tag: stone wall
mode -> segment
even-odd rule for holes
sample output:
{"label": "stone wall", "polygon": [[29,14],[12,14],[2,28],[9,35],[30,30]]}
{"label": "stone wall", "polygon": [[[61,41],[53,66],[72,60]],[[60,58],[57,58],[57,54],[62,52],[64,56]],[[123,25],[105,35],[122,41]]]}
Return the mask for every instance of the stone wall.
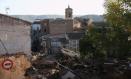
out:
{"label": "stone wall", "polygon": [[[31,44],[30,34],[31,26],[30,24],[25,22],[18,19],[17,19],[10,17],[2,15],[0,15],[0,38],[4,44],[8,51],[8,53],[12,54],[13,53],[19,52],[23,52],[29,55],[30,53],[31,46],[30,42]],[[0,54],[4,54],[7,53],[3,47],[0,41]]]}
{"label": "stone wall", "polygon": [[65,20],[61,19],[63,20],[55,20],[49,23],[49,30],[50,34],[60,34],[69,33],[73,32],[73,20]]}

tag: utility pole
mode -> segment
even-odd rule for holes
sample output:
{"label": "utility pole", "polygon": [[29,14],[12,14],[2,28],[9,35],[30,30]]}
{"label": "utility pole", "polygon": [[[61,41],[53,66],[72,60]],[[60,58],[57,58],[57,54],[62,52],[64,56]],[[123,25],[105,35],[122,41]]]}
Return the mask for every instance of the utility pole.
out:
{"label": "utility pole", "polygon": [[6,14],[8,15],[10,8],[8,6],[5,10]]}

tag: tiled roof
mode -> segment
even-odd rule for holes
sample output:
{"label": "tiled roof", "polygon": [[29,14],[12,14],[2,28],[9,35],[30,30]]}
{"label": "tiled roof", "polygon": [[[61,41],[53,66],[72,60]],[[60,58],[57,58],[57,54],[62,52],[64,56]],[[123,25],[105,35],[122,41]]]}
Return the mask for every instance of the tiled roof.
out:
{"label": "tiled roof", "polygon": [[75,40],[80,39],[84,36],[84,33],[67,33],[68,38],[71,39],[77,39]]}

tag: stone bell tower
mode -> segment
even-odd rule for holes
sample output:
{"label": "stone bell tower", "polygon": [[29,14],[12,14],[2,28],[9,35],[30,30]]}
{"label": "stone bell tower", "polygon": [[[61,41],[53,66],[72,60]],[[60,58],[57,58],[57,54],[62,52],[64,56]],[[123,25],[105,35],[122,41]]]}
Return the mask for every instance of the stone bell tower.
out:
{"label": "stone bell tower", "polygon": [[72,19],[73,17],[73,9],[69,7],[71,6],[68,5],[68,8],[65,9],[65,19]]}

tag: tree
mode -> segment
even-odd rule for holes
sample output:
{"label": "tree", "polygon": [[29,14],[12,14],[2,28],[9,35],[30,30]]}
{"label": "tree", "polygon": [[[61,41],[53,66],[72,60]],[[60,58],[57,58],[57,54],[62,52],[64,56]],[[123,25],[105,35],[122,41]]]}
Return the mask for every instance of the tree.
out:
{"label": "tree", "polygon": [[[107,11],[105,15],[105,17],[106,21],[109,26],[108,29],[106,24],[106,26],[102,25],[101,29],[92,28],[92,29],[88,31],[87,35],[82,39],[80,41],[80,48],[81,56],[84,57],[95,57],[95,59],[106,58],[104,57],[113,58],[124,59],[128,58],[131,50],[131,41],[129,41],[129,38],[131,34],[131,4],[131,0],[106,0],[105,5],[105,7]],[[96,26],[97,28],[97,25]]]}
{"label": "tree", "polygon": [[105,16],[105,17],[107,21],[111,27],[112,28],[110,32],[109,34],[108,32],[108,36],[107,39],[108,37],[107,41],[108,39],[107,45],[109,46],[108,49],[110,55],[118,58],[123,59],[127,58],[129,54],[131,49],[130,48],[131,44],[129,40],[128,39],[130,35],[131,25],[131,21],[130,23],[131,17],[131,1],[129,0],[106,0],[105,5],[105,9],[106,7],[107,12]]}
{"label": "tree", "polygon": [[[81,43],[80,41],[80,47],[82,46],[81,44],[85,45],[85,47],[80,48],[80,51],[83,52],[82,49],[84,50],[84,55],[90,53],[88,52],[92,52],[91,49],[92,51],[91,47],[92,47],[96,50],[93,51],[94,54],[93,55],[97,57],[102,53],[106,53],[107,55],[107,57],[113,57],[117,58],[122,59],[126,58],[129,54],[131,49],[130,50],[131,45],[129,40],[128,39],[130,35],[131,23],[131,17],[130,19],[131,13],[131,1],[129,0],[106,0],[105,5],[107,12],[105,16],[105,18],[107,21],[110,27],[110,29],[108,29],[108,31],[104,29],[102,32],[97,32],[97,31],[93,29],[94,30],[89,31],[90,33],[89,32],[82,41]],[[103,26],[102,24],[101,26]]]}
{"label": "tree", "polygon": [[106,11],[107,9],[106,16],[105,15],[107,22],[109,22],[111,26],[113,26],[116,27],[114,26],[119,27],[117,26],[122,27],[125,29],[129,29],[131,26],[131,21],[130,23],[131,17],[131,0],[106,0],[105,5]]}
{"label": "tree", "polygon": [[92,28],[94,29],[90,29],[90,31],[88,31],[86,35],[85,34],[85,38],[84,36],[80,41],[80,53],[82,58],[89,58],[94,60],[98,60],[105,59],[106,53],[104,49],[104,43],[103,39],[104,41],[103,37],[104,39],[103,35],[103,31],[98,29]]}

